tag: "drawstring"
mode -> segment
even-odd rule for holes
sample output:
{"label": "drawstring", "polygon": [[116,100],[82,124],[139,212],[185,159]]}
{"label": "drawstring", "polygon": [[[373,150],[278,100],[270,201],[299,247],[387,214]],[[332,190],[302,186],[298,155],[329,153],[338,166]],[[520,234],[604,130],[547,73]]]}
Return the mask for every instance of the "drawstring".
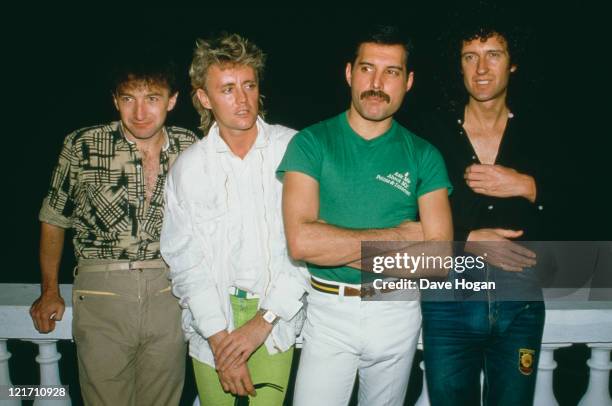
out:
{"label": "drawstring", "polygon": [[271,233],[270,231],[271,227],[268,223],[268,208],[266,202],[266,180],[265,165],[266,163],[262,149],[259,149],[259,153],[261,161],[261,172],[260,172],[262,192],[263,206],[264,224],[266,224],[266,228],[264,231],[266,234],[265,242],[266,240],[266,267],[267,281],[265,291],[265,296],[267,296],[271,288],[271,276],[270,261],[271,257],[270,246],[270,237]]}

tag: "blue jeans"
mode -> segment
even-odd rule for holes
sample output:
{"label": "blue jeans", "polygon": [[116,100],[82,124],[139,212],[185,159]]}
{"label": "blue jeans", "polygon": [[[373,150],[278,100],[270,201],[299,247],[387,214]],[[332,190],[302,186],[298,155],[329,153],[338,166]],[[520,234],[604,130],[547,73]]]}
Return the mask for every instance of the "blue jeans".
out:
{"label": "blue jeans", "polygon": [[424,356],[427,385],[432,406],[480,406],[480,371],[484,370],[483,404],[489,406],[513,406],[532,405],[545,315],[544,303],[540,301],[470,301],[422,302]]}

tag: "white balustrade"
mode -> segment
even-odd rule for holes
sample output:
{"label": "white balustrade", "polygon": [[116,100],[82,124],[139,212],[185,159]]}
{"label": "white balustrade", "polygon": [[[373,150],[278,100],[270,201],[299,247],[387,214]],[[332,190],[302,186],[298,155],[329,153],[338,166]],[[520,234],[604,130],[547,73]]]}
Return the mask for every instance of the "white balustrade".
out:
{"label": "white balustrade", "polygon": [[589,383],[587,391],[581,400],[578,406],[588,406],[593,405],[608,406],[612,406],[612,400],[609,393],[609,377],[612,364],[610,361],[610,352],[612,349],[612,344],[607,343],[605,344],[587,344],[591,349],[591,356],[587,363],[590,368],[590,372]]}
{"label": "white balustrade", "polygon": [[[587,363],[590,368],[589,386],[579,406],[612,406],[608,388],[609,376],[612,365],[610,361],[610,352],[612,348],[612,302],[568,302],[547,302],[546,320],[536,388],[536,406],[558,405],[552,390],[553,372],[556,366],[554,359],[554,350],[575,343],[587,343],[591,349],[591,356]],[[66,302],[66,309],[62,321],[56,322],[56,329],[50,334],[40,334],[34,328],[29,315],[30,304],[39,296],[39,286],[34,284],[0,284],[0,385],[11,385],[8,362],[11,355],[7,350],[6,343],[7,339],[17,339],[36,343],[39,348],[39,354],[36,358],[40,369],[40,385],[60,385],[58,361],[61,357],[57,350],[56,341],[72,339],[71,332],[72,311],[71,302],[71,285],[60,285],[61,293]],[[425,406],[429,404],[425,378],[423,373],[423,389],[416,405]],[[56,400],[49,404],[39,398],[34,405],[70,405],[70,398],[61,403]],[[0,406],[12,406],[21,405],[20,401],[12,401],[0,400]],[[196,397],[194,406],[200,405]],[[425,368],[421,362],[421,369]]]}
{"label": "white balustrade", "polygon": [[[7,349],[7,339],[0,339],[0,386],[11,386],[12,384],[10,378],[8,361],[11,357],[10,353]],[[0,399],[0,406],[20,406],[22,402],[18,399]]]}
{"label": "white balustrade", "polygon": [[421,393],[415,404],[415,406],[429,406],[430,404],[430,400],[428,395],[427,386],[427,382],[425,372],[425,366],[424,361],[421,361],[419,365],[420,368],[423,374],[423,378],[422,389]]}
{"label": "white balustrade", "polygon": [[[57,350],[57,340],[33,340],[31,341],[39,346],[39,354],[35,359],[40,366],[40,385],[45,386],[56,386],[61,385],[58,362],[61,358],[61,356]],[[62,399],[36,399],[34,402],[34,406],[71,406],[71,399],[67,397]]]}
{"label": "white balustrade", "polygon": [[554,396],[553,389],[553,370],[557,367],[557,363],[554,360],[554,351],[559,348],[570,346],[572,343],[565,343],[561,344],[542,344],[539,358],[538,369],[538,373],[534,398],[534,404],[540,406],[559,406]]}
{"label": "white balustrade", "polygon": [[[33,342],[38,345],[39,355],[35,358],[40,370],[40,382],[14,383],[20,385],[33,385],[37,384],[44,385],[61,385],[58,362],[61,357],[57,350],[57,340],[68,340],[72,338],[71,327],[72,314],[71,299],[72,285],[60,285],[61,294],[66,303],[66,309],[62,321],[57,321],[55,330],[47,334],[41,334],[35,329],[29,314],[29,310],[32,303],[40,294],[40,286],[33,284],[0,284],[0,339],[18,339]],[[34,406],[68,406],[72,403],[68,396],[66,399],[35,399]]]}

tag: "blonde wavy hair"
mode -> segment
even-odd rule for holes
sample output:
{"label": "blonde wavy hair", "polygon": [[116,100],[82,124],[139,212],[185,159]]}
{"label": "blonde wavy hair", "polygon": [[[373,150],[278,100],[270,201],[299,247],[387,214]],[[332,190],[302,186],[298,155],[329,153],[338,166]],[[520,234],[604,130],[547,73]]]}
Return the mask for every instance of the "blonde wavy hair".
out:
{"label": "blonde wavy hair", "polygon": [[[212,65],[231,66],[240,65],[253,67],[258,82],[262,79],[265,62],[265,54],[256,45],[237,34],[231,34],[223,33],[217,38],[210,40],[197,39],[192,62],[190,66],[189,73],[192,88],[191,93],[193,105],[200,115],[200,128],[206,136],[215,120],[212,111],[203,107],[196,94],[198,89],[205,89],[208,70]],[[259,115],[263,117],[263,97],[260,93],[259,102]]]}

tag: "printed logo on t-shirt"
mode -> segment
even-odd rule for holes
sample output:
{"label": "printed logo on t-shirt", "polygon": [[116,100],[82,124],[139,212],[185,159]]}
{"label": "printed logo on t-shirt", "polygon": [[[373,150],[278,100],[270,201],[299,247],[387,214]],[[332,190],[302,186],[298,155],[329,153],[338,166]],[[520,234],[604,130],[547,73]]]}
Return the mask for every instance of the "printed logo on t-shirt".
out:
{"label": "printed logo on t-shirt", "polygon": [[401,191],[409,197],[412,193],[408,190],[411,182],[408,171],[404,173],[397,172],[383,176],[379,174],[375,176],[377,180],[390,185],[396,188]]}

